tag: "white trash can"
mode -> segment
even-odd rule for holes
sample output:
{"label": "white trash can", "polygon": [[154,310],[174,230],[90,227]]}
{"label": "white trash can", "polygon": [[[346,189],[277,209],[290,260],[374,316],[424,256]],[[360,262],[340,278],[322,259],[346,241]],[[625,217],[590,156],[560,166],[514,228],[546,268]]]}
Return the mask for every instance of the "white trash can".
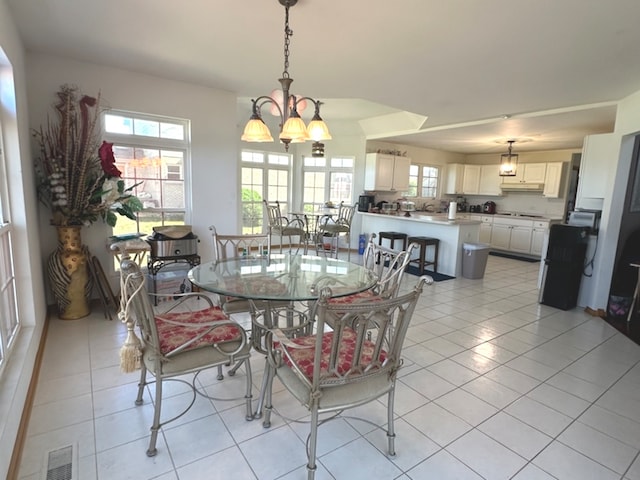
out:
{"label": "white trash can", "polygon": [[490,245],[483,243],[463,243],[462,277],[470,279],[478,279],[483,278],[490,249]]}

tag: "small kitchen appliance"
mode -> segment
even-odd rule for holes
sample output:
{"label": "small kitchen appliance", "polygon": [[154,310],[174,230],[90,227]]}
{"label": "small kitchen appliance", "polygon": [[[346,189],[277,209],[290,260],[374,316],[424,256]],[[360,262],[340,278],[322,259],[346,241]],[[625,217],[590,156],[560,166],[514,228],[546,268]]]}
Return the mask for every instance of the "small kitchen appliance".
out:
{"label": "small kitchen appliance", "polygon": [[569,212],[568,225],[582,227],[589,227],[589,234],[597,234],[599,227],[601,212],[600,210],[577,210]]}
{"label": "small kitchen appliance", "polygon": [[375,196],[373,195],[368,195],[364,194],[359,196],[358,203],[358,211],[362,212],[366,212],[370,211],[370,209],[374,207],[375,200]]}
{"label": "small kitchen appliance", "polygon": [[153,227],[154,233],[146,238],[151,247],[151,257],[158,258],[170,258],[185,257],[197,255],[197,245],[198,241],[197,236],[192,233],[191,226],[165,226],[163,227]]}
{"label": "small kitchen appliance", "polygon": [[495,214],[496,212],[496,203],[492,201],[488,201],[484,203],[483,208],[483,213],[491,214]]}

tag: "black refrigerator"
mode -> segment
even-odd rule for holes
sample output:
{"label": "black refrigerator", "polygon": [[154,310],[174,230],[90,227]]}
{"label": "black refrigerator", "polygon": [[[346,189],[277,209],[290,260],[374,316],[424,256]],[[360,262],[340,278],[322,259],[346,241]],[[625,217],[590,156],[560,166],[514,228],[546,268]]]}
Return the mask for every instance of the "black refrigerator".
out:
{"label": "black refrigerator", "polygon": [[573,309],[577,304],[578,294],[583,273],[589,236],[589,228],[559,224],[553,224],[550,229],[548,245],[545,261],[545,272],[540,299],[540,303],[564,310]]}

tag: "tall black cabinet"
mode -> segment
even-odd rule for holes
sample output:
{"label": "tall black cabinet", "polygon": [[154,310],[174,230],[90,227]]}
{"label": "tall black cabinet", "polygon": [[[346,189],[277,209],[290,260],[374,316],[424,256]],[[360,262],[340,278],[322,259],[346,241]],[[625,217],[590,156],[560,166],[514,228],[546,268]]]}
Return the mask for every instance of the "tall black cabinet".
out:
{"label": "tall black cabinet", "polygon": [[540,303],[564,310],[568,310],[576,306],[581,279],[583,272],[589,235],[589,228],[557,224],[550,227],[548,247],[545,261],[545,272]]}

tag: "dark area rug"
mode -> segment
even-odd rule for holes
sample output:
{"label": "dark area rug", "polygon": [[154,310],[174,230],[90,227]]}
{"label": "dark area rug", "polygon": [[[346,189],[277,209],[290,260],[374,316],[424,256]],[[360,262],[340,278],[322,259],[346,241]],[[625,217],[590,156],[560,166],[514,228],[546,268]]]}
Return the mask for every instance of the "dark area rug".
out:
{"label": "dark area rug", "polygon": [[489,254],[495,256],[507,258],[524,261],[532,263],[536,263],[540,261],[540,259],[537,259],[525,257],[507,253],[491,251]]}
{"label": "dark area rug", "polygon": [[454,277],[442,274],[427,270],[425,270],[420,274],[418,267],[413,265],[411,265],[407,268],[406,272],[412,275],[419,276],[423,274],[431,276],[435,282],[450,280],[456,278]]}

